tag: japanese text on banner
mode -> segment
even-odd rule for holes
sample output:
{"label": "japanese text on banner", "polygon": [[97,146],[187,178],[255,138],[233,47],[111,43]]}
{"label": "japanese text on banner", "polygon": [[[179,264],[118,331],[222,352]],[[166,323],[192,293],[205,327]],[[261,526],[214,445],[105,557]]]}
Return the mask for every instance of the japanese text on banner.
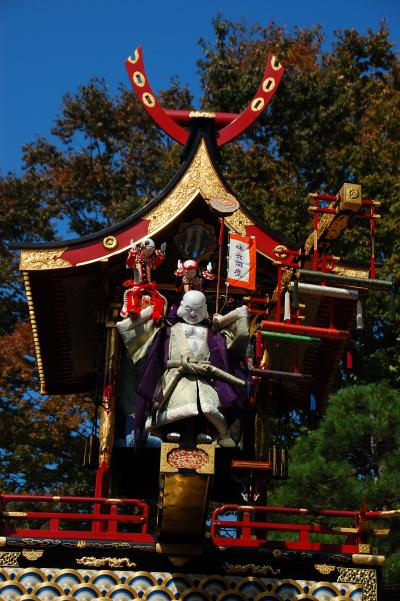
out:
{"label": "japanese text on banner", "polygon": [[229,234],[229,248],[228,271],[227,281],[230,285],[255,290],[256,261],[256,245],[255,238],[248,236],[241,236],[237,234]]}

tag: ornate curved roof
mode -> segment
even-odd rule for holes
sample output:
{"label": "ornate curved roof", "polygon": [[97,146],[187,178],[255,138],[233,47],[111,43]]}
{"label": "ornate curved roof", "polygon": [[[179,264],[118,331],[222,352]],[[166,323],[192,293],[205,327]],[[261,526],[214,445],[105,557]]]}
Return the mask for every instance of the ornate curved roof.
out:
{"label": "ornate curved roof", "polygon": [[180,167],[167,186],[151,201],[128,218],[108,228],[81,238],[57,242],[21,245],[20,269],[23,270],[43,392],[60,393],[84,391],[95,387],[97,354],[100,337],[96,314],[101,310],[100,297],[104,296],[105,282],[112,280],[116,286],[121,284],[126,253],[132,239],[136,242],[150,236],[156,240],[171,242],[181,222],[201,217],[218,228],[218,218],[211,204],[213,198],[226,213],[225,222],[230,231],[256,236],[258,254],[271,265],[276,258],[273,251],[276,246],[284,244],[294,250],[294,245],[286,242],[281,235],[267,228],[243,204],[232,199],[232,190],[221,174],[218,166],[219,156],[215,138],[214,118],[202,116],[191,118],[191,130]]}

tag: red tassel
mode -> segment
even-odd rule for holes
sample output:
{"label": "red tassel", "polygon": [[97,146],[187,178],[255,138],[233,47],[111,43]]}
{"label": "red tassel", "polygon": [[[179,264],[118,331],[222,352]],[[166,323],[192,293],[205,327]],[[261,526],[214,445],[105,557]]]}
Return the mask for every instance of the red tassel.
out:
{"label": "red tassel", "polygon": [[352,369],[353,367],[353,358],[351,350],[348,350],[347,353],[347,369]]}
{"label": "red tassel", "polygon": [[259,329],[256,333],[256,359],[257,363],[259,363],[261,359],[263,354],[262,335],[260,330]]}

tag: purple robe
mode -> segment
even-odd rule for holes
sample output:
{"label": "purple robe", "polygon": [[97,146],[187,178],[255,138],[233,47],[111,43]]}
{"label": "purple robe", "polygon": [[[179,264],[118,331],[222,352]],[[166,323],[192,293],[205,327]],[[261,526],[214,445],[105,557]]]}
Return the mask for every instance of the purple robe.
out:
{"label": "purple robe", "polygon": [[[141,376],[137,385],[136,410],[136,421],[135,440],[137,445],[143,444],[146,440],[145,425],[146,419],[152,414],[154,401],[162,401],[162,391],[161,380],[166,368],[169,352],[170,327],[164,327],[157,333],[152,344]],[[229,423],[242,413],[244,406],[243,390],[239,390],[233,385],[213,377],[213,387],[217,392],[222,412]],[[213,333],[209,324],[207,342],[210,355],[210,362],[215,366],[244,380],[246,379],[243,370],[237,369],[232,369],[224,336],[220,333]]]}

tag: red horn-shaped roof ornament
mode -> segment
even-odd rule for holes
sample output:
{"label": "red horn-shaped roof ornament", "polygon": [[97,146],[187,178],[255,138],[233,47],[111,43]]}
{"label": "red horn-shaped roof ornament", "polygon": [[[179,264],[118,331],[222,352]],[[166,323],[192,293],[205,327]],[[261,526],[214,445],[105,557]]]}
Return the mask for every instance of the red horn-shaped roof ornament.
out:
{"label": "red horn-shaped roof ornament", "polygon": [[[165,110],[158,101],[148,81],[145,70],[141,46],[134,51],[134,57],[129,57],[125,63],[130,81],[139,100],[147,112],[163,131],[183,146],[186,142],[190,133],[181,124],[188,125],[192,116],[200,115],[194,111],[172,110]],[[217,130],[217,145],[221,147],[238,136],[249,127],[266,108],[276,91],[285,70],[274,55],[269,54],[262,80],[253,98],[246,108],[240,114],[226,113],[213,113]]]}

